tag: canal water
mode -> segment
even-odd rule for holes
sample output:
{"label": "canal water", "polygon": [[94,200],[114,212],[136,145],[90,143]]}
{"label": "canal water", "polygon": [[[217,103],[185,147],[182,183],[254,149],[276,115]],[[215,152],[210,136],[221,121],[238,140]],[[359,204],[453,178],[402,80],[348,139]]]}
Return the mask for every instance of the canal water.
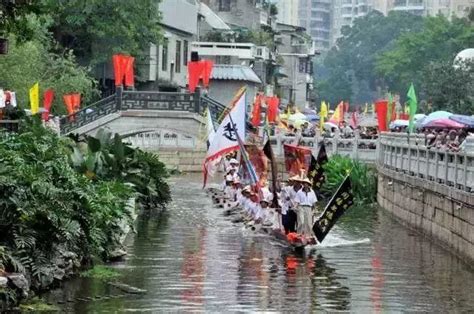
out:
{"label": "canal water", "polygon": [[142,217],[138,220],[136,234],[130,235],[127,241],[128,259],[113,265],[122,275],[120,282],[148,291],[142,295],[128,294],[100,280],[79,278],[66,282],[61,289],[54,290],[46,296],[48,301],[57,304],[63,312],[90,313],[110,313],[133,312],[141,313],[180,312],[283,312],[304,313],[322,311],[334,311],[372,313],[409,311],[445,313],[474,311],[474,270],[447,251],[399,224],[376,208],[352,208],[331,233],[322,245],[298,254],[266,236],[249,233],[222,216],[222,210],[214,208],[202,189],[200,177],[173,177],[171,182],[174,201],[165,213],[156,216]]}

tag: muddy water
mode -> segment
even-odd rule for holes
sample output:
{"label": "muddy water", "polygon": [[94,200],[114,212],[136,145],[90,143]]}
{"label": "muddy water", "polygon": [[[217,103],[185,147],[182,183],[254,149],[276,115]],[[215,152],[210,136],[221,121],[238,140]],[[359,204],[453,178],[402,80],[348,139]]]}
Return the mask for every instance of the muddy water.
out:
{"label": "muddy water", "polygon": [[448,252],[415,233],[403,227],[379,210],[372,208],[353,208],[330,234],[323,245],[308,250],[303,254],[297,254],[266,236],[252,234],[229,222],[211,203],[201,189],[200,178],[180,177],[172,179],[174,201],[165,214],[155,217],[143,217],[139,219],[136,233],[127,240],[128,259],[113,266],[122,274],[121,282],[148,291],[142,295],[129,294],[98,280],[79,278],[65,283],[63,287],[48,294],[48,301],[58,304],[63,312],[91,313],[150,312],[290,312],[341,311],[369,313],[409,311],[438,312],[474,312],[474,271]]}

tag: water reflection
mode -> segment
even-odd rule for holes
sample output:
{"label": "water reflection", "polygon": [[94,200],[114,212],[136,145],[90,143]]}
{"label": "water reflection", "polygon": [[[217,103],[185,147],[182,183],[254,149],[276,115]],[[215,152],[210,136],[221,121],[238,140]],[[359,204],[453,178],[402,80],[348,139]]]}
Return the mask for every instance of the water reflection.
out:
{"label": "water reflection", "polygon": [[424,238],[406,229],[385,215],[370,207],[354,208],[328,236],[323,245],[302,254],[297,254],[269,237],[250,233],[232,224],[216,210],[202,192],[200,182],[185,177],[176,179],[180,184],[173,187],[174,201],[165,215],[142,217],[137,222],[136,233],[128,239],[127,248],[129,255],[128,261],[114,265],[123,275],[122,282],[148,291],[144,296],[129,295],[103,282],[80,278],[66,283],[63,288],[48,294],[48,301],[59,302],[65,312],[89,313],[141,312],[289,312],[302,313],[324,311],[371,312],[375,313],[409,311],[446,312],[468,312],[474,308],[474,274],[455,257]]}

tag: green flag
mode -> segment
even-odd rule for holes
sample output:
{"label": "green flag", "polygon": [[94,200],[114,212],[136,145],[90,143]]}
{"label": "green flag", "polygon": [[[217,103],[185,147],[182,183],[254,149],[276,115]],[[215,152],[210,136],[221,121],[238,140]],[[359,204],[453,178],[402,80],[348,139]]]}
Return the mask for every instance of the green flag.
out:
{"label": "green flag", "polygon": [[417,99],[413,83],[412,83],[409,89],[407,94],[409,107],[409,132],[412,133],[414,129],[414,117],[416,113],[417,109]]}

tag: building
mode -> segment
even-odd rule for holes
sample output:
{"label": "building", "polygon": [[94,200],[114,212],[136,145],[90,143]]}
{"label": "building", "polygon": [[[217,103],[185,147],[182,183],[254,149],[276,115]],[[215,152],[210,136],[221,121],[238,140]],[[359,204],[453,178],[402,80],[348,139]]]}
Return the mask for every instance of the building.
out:
{"label": "building", "polygon": [[324,51],[331,48],[341,36],[341,29],[345,26],[352,26],[355,19],[367,15],[371,10],[376,10],[386,15],[391,11],[401,11],[423,16],[430,16],[441,14],[450,17],[454,16],[463,17],[467,16],[470,7],[474,7],[474,0],[299,0],[298,17],[299,25],[305,28],[315,42],[318,50]]}
{"label": "building", "polygon": [[466,17],[469,11],[469,8],[474,7],[474,0],[371,0],[373,3],[373,8],[381,12],[386,15],[391,11],[403,11],[422,16],[432,16],[440,14],[449,17],[455,16],[460,17]]}
{"label": "building", "polygon": [[315,54],[315,46],[303,27],[278,23],[277,26],[278,34],[275,39],[279,44],[277,54],[283,61],[281,66],[280,73],[284,74],[278,81],[278,88],[283,104],[291,102],[302,108],[309,107],[310,93],[313,81],[312,76],[312,60]]}
{"label": "building", "polygon": [[256,94],[259,90],[262,84],[262,82],[256,74],[250,67],[243,65],[228,65],[216,64],[213,69],[210,80],[209,92],[209,96],[213,99],[225,105],[229,105],[234,98],[236,94],[242,87],[246,87],[246,98],[247,108],[250,107]]}
{"label": "building", "polygon": [[299,25],[299,1],[301,0],[277,0],[276,5],[278,11],[277,20],[280,23],[292,25]]}
{"label": "building", "polygon": [[351,26],[356,18],[362,17],[368,14],[372,9],[372,0],[332,0],[332,10],[331,33],[331,47],[336,43],[337,39],[341,37],[341,31],[343,27],[347,26]]}
{"label": "building", "polygon": [[237,65],[246,66],[252,68],[259,78],[263,83],[267,82],[267,69],[269,64],[273,62],[274,58],[274,55],[267,46],[257,46],[252,43],[240,43],[218,42],[193,42],[192,44],[191,51],[196,52],[202,58],[213,60],[216,65]]}
{"label": "building", "polygon": [[212,10],[226,23],[234,29],[246,29],[256,31],[266,27],[271,27],[274,22],[272,18],[271,5],[268,0],[200,0],[204,3]]}

